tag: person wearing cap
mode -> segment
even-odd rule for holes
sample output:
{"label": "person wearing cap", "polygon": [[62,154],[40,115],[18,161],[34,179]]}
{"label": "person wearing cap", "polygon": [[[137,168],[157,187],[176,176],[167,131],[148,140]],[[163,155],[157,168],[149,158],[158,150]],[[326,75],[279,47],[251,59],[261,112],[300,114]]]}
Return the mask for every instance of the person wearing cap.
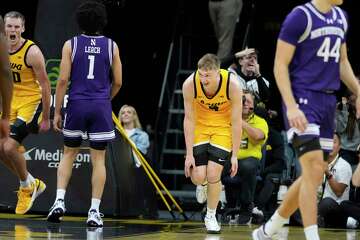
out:
{"label": "person wearing cap", "polygon": [[237,75],[242,87],[254,93],[258,99],[257,99],[266,104],[269,100],[270,92],[269,88],[270,86],[269,81],[262,76],[260,71],[260,67],[258,61],[258,51],[254,48],[248,48],[238,52],[234,54],[235,59],[234,63],[228,68],[229,71],[234,73]]}

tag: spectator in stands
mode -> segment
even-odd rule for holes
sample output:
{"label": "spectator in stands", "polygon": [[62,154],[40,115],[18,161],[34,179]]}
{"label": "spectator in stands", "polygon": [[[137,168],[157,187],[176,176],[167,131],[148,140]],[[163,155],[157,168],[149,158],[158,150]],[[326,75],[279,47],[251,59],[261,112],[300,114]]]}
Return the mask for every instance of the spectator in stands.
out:
{"label": "spectator in stands", "polygon": [[261,75],[260,68],[258,61],[258,51],[254,48],[249,48],[236,53],[235,56],[236,61],[227,69],[236,75],[241,84],[242,88],[250,91],[254,93],[258,102],[260,101],[266,104],[268,102],[270,94],[269,87],[269,81],[267,80]]}
{"label": "spectator in stands", "polygon": [[238,52],[233,56],[234,62],[228,67],[228,71],[234,73],[239,81],[243,89],[248,90],[254,93],[257,104],[255,106],[254,110],[255,114],[263,118],[267,121],[269,125],[273,127],[281,125],[277,118],[279,109],[274,110],[275,107],[277,107],[275,103],[269,101],[270,95],[270,84],[268,80],[262,76],[260,70],[260,66],[258,62],[258,58],[259,52],[254,48],[248,48]]}
{"label": "spectator in stands", "polygon": [[[268,132],[268,126],[265,120],[254,113],[254,102],[255,96],[250,92],[245,92],[243,103],[242,120],[243,118],[242,125],[243,133],[241,139],[240,149],[238,152],[238,170],[236,175],[233,179],[228,176],[224,176],[222,181],[225,186],[225,190],[227,199],[228,207],[232,208],[236,206],[238,201],[241,205],[239,220],[239,224],[248,224],[251,220],[254,196],[256,185],[256,176],[258,172],[259,163],[262,157],[262,147],[267,140]],[[234,196],[234,192],[240,183],[240,196]],[[225,170],[224,173],[229,172]]]}
{"label": "spectator in stands", "polygon": [[350,184],[352,173],[351,165],[338,154],[340,149],[341,142],[340,137],[336,132],[334,135],[334,140],[333,149],[330,153],[327,161],[328,167],[325,172],[325,179],[323,183],[324,188],[323,195],[318,207],[319,219],[318,223],[320,227],[344,228],[346,226],[346,222],[347,218],[344,211],[340,206],[341,203],[346,200],[349,200],[349,194]]}
{"label": "spectator in stands", "polygon": [[[120,109],[118,117],[128,136],[142,154],[147,162],[152,166],[154,166],[153,160],[149,154],[149,150],[150,144],[149,136],[147,132],[143,130],[136,110],[133,106],[127,105],[123,105]],[[136,169],[134,179],[138,188],[137,194],[140,200],[143,203],[140,218],[145,218],[156,219],[158,216],[157,209],[156,194],[151,183],[146,175],[142,169]],[[135,166],[138,168],[141,166],[141,162],[133,149],[132,155]]]}
{"label": "spectator in stands", "polygon": [[[341,206],[347,217],[348,217],[347,222],[347,227],[356,227],[359,225],[360,219],[360,203],[352,201],[348,200],[350,201],[342,201]],[[354,172],[352,178],[352,182],[353,186],[358,187],[360,187],[360,163],[359,165],[360,159],[360,145],[358,145],[357,150],[358,164],[355,171]],[[353,222],[352,223],[352,224],[349,223]],[[351,225],[353,226],[348,226]]]}
{"label": "spectator in stands", "polygon": [[[148,133],[144,131],[143,132],[142,127],[139,118],[135,109],[135,108],[129,105],[123,105],[120,110],[119,113],[118,117],[128,136],[134,143],[140,152],[144,155],[146,155],[148,151],[149,146],[150,146]],[[133,154],[136,167],[140,167],[141,163],[137,157],[136,154]]]}
{"label": "spectator in stands", "polygon": [[340,156],[347,161],[353,166],[357,164],[358,162],[356,150],[357,147],[360,143],[360,126],[357,120],[356,115],[355,100],[356,102],[356,95],[348,92],[346,97],[343,97],[341,102],[338,105],[336,113],[336,130],[340,135],[341,139],[341,143]]}
{"label": "spectator in stands", "polygon": [[220,61],[222,61],[231,55],[232,48],[233,44],[233,39],[236,27],[236,24],[242,9],[243,4],[243,0],[209,0],[208,6],[209,10],[209,14],[214,28],[215,36],[217,40],[218,44],[217,56],[219,57]]}

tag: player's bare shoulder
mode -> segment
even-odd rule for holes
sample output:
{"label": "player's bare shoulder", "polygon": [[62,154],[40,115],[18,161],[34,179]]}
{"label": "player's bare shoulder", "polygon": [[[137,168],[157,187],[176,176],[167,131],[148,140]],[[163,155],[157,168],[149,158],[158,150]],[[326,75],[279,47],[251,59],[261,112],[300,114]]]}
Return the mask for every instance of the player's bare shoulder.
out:
{"label": "player's bare shoulder", "polygon": [[235,74],[229,73],[229,88],[230,94],[231,96],[231,92],[237,93],[241,93],[242,91],[241,85],[239,81],[236,77]]}
{"label": "player's bare shoulder", "polygon": [[194,82],[193,84],[194,78],[194,74],[196,73],[192,73],[191,75],[187,77],[187,78],[184,82],[182,86],[183,95],[185,96],[186,95],[190,93],[193,93],[194,89]]}

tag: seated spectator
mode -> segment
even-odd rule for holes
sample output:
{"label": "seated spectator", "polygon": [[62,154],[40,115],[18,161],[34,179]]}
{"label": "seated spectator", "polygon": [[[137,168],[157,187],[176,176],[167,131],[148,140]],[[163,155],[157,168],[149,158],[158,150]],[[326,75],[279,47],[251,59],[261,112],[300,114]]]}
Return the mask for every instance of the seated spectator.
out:
{"label": "seated spectator", "polygon": [[[353,228],[352,227],[356,228],[359,224],[360,220],[360,202],[356,201],[357,202],[352,201],[348,200],[350,201],[344,201],[340,204],[345,213],[348,218],[347,221],[347,227]],[[353,174],[352,178],[352,182],[353,186],[358,187],[360,187],[360,163],[359,165],[360,159],[360,144],[357,148],[358,164]]]}
{"label": "seated spectator", "polygon": [[338,154],[340,149],[340,136],[336,133],[334,137],[333,149],[329,156],[327,160],[328,167],[325,172],[325,180],[323,184],[324,188],[323,195],[318,207],[319,219],[319,226],[325,227],[338,228],[344,228],[346,225],[347,216],[340,205],[344,200],[349,200],[349,194],[350,184],[352,173],[351,165]]}
{"label": "seated spectator", "polygon": [[[123,105],[120,110],[119,112],[119,116],[118,117],[128,136],[133,142],[140,152],[144,155],[146,155],[149,147],[150,146],[148,134],[144,131],[143,131],[136,111],[135,108],[129,105]],[[137,157],[136,154],[133,154],[136,167],[141,167],[141,163]]]}
{"label": "seated spectator", "polygon": [[[148,151],[150,146],[149,136],[147,132],[143,130],[137,113],[134,107],[129,105],[123,105],[120,110],[118,117],[127,135],[137,148],[142,154],[146,161],[151,165],[152,161],[149,157]],[[138,199],[139,198],[142,202],[141,210],[142,214],[138,217],[140,218],[158,219],[156,192],[153,187],[148,177],[143,170],[138,168],[141,166],[141,162],[138,158],[136,153],[132,149],[132,154],[134,163],[137,168],[135,169],[134,174],[134,178],[131,180],[136,182]]]}
{"label": "seated spectator", "polygon": [[336,131],[340,134],[341,142],[341,148],[339,153],[341,157],[350,163],[354,168],[358,161],[356,151],[357,146],[360,144],[360,126],[357,120],[356,115],[355,101],[357,96],[349,92],[346,97],[343,97],[341,102],[338,105],[336,113]]}
{"label": "seated spectator", "polygon": [[[229,208],[235,208],[238,202],[241,206],[238,224],[248,224],[251,220],[253,204],[257,178],[256,177],[258,171],[259,163],[262,157],[262,148],[267,139],[268,131],[268,126],[265,120],[254,114],[254,95],[249,92],[244,93],[245,98],[243,103],[242,124],[243,129],[241,145],[238,154],[238,172],[232,179],[229,175],[224,176],[222,180],[225,187],[227,206]],[[235,193],[240,189],[239,196]],[[225,174],[229,173],[225,168],[224,173]]]}

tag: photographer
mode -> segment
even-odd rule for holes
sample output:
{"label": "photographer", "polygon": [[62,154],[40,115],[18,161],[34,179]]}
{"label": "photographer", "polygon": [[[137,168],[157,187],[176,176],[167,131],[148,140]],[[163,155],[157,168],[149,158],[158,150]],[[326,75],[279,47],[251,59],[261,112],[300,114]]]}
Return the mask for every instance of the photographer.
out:
{"label": "photographer", "polygon": [[336,131],[340,134],[341,142],[340,156],[350,163],[353,166],[357,164],[358,162],[356,151],[357,146],[360,144],[360,127],[359,122],[356,117],[356,112],[355,105],[356,97],[354,94],[348,93],[346,97],[343,97],[341,102],[338,105],[336,112]]}

